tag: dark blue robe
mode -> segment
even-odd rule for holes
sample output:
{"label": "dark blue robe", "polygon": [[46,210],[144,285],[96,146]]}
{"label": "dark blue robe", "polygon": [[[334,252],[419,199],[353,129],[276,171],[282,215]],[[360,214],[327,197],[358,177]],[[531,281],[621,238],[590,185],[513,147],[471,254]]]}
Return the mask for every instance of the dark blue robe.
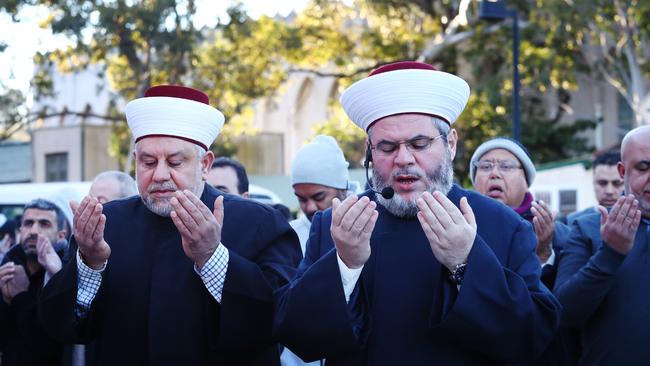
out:
{"label": "dark blue robe", "polygon": [[[371,238],[372,253],[351,296],[350,303],[346,304],[335,252],[330,233],[331,209],[314,216],[305,257],[294,280],[276,292],[276,317],[274,329],[279,341],[307,361],[326,357],[328,365],[452,365],[467,364],[486,365],[529,360],[542,352],[558,326],[560,306],[557,301],[540,281],[540,263],[534,251],[536,239],[530,226],[511,209],[489,198],[454,186],[447,197],[458,206],[461,196],[466,196],[476,215],[478,234],[469,255],[464,281],[460,290],[448,280],[448,272],[435,258],[418,220],[397,218],[378,205],[379,217]],[[372,200],[375,194],[367,193]]]}
{"label": "dark blue robe", "polygon": [[[288,282],[301,258],[301,250],[297,237],[284,218],[272,207],[224,194],[224,222],[221,240],[230,255],[221,304],[214,299],[194,270],[194,264],[183,252],[180,235],[170,218],[161,217],[148,210],[139,197],[109,203],[103,208],[107,218],[105,238],[112,250],[100,290],[92,304],[90,315],[78,324],[73,311],[76,303],[77,263],[73,260],[51,279],[43,291],[39,308],[44,324],[59,339],[83,343],[96,339],[96,365],[272,365],[279,364],[278,350],[271,336],[273,313],[273,290]],[[212,211],[215,198],[221,193],[206,184],[201,200]]]}

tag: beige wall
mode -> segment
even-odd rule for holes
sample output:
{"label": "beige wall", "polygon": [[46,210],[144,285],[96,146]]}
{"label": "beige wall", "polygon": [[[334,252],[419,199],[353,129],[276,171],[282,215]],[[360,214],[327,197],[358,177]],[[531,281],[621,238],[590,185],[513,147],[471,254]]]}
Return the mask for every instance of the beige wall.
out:
{"label": "beige wall", "polygon": [[255,105],[254,126],[264,133],[277,134],[281,136],[283,143],[276,145],[275,149],[283,150],[268,152],[272,156],[281,158],[281,161],[276,161],[271,169],[267,174],[289,174],[292,160],[296,152],[314,133],[313,129],[315,124],[327,121],[328,117],[328,107],[332,94],[336,94],[334,89],[338,85],[333,77],[317,77],[308,73],[294,73],[284,85],[277,91],[276,96],[258,100]]}
{"label": "beige wall", "polygon": [[[68,153],[68,181],[79,181],[90,180],[98,173],[105,170],[117,169],[117,161],[108,154],[107,148],[111,132],[110,126],[83,126],[85,138],[82,142],[82,125],[47,128],[40,128],[32,131],[33,178],[33,182],[46,182],[46,173],[45,158],[47,154],[56,153]],[[85,156],[81,156],[82,145],[85,146]],[[82,170],[82,161],[84,166]]]}
{"label": "beige wall", "polygon": [[85,176],[83,180],[91,180],[99,173],[108,170],[118,170],[118,160],[108,154],[108,147],[112,132],[110,126],[105,125],[103,126],[85,126],[85,152],[86,152],[84,161],[85,171]]}
{"label": "beige wall", "polygon": [[83,180],[81,174],[80,156],[81,152],[81,135],[79,126],[68,126],[70,127],[48,128],[40,128],[32,131],[32,154],[34,161],[33,165],[34,173],[33,172],[34,182],[45,182],[46,167],[45,164],[45,155],[53,153],[68,153],[68,181],[78,181]]}

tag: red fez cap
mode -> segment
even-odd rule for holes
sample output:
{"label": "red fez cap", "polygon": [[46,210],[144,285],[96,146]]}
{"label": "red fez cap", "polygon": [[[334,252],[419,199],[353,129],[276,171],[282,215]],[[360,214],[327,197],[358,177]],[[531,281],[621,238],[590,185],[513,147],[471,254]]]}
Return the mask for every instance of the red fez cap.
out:
{"label": "red fez cap", "polygon": [[127,121],[136,142],[144,138],[165,136],[179,138],[196,144],[207,150],[217,136],[224,124],[224,117],[222,113],[209,105],[209,97],[203,92],[192,88],[176,85],[160,85],[149,88],[145,93],[144,97],[129,102],[125,109]]}
{"label": "red fez cap", "polygon": [[396,62],[384,65],[372,71],[368,76],[371,76],[383,73],[398,70],[411,69],[417,69],[437,71],[437,69],[431,65],[425,63],[414,61],[399,61],[401,62]]}
{"label": "red fez cap", "polygon": [[157,85],[149,88],[145,93],[144,97],[170,97],[186,99],[191,100],[205,104],[209,105],[209,97],[203,92],[199,90],[188,87],[176,85]]}

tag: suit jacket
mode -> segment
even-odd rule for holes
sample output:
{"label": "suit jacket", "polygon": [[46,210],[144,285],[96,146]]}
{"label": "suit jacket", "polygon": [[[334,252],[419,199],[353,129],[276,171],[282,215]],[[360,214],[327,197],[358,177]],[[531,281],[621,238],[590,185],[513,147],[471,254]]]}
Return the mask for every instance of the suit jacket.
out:
{"label": "suit jacket", "polygon": [[562,315],[562,326],[582,329],[582,352],[581,365],[603,365],[618,364],[633,365],[646,364],[650,356],[650,347],[646,346],[650,335],[650,269],[650,236],[647,223],[642,222],[637,231],[633,248],[627,255],[620,254],[603,243],[600,234],[600,214],[586,215],[575,220],[560,266],[556,283],[555,293],[564,308]]}
{"label": "suit jacket", "polygon": [[[273,313],[273,290],[288,282],[302,256],[296,235],[278,211],[270,207],[230,195],[224,195],[224,222],[221,241],[230,254],[221,304],[213,298],[194,269],[194,264],[183,252],[180,235],[170,218],[158,216],[147,209],[138,196],[105,205],[106,222],[105,239],[112,251],[103,275],[101,287],[86,318],[79,322],[74,313],[77,289],[77,262],[73,260],[47,284],[43,291],[39,310],[45,325],[59,339],[81,343],[96,339],[96,365],[180,365],[237,365],[241,364],[272,365],[279,364],[278,349],[271,336]],[[201,200],[212,211],[215,198],[222,193],[206,184]]]}
{"label": "suit jacket", "polygon": [[[469,256],[463,284],[459,290],[448,278],[448,272],[434,257],[428,241],[417,219],[397,218],[378,205],[379,217],[371,237],[372,254],[364,267],[350,302],[346,304],[336,253],[330,234],[331,209],[314,216],[306,254],[293,281],[276,292],[276,310],[275,331],[280,341],[305,360],[326,358],[328,365],[385,365],[464,364],[487,365],[530,360],[541,353],[557,328],[559,321],[559,304],[540,281],[540,264],[534,252],[535,237],[530,226],[511,209],[489,198],[454,186],[447,197],[457,206],[462,196],[467,197],[476,217],[478,232]],[[373,192],[365,192],[372,199],[376,199]]]}

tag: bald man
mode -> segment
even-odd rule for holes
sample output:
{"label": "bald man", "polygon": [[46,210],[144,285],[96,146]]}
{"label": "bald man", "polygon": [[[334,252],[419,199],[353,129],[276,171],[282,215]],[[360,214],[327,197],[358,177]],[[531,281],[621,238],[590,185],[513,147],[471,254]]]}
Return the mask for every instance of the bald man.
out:
{"label": "bald man", "polygon": [[[650,312],[648,312],[650,283],[647,279],[650,274],[649,228],[650,220],[650,125],[633,129],[622,139],[621,160],[617,165],[618,173],[624,182],[625,192],[616,202],[609,212],[605,207],[599,206],[599,212],[579,218],[575,221],[561,261],[556,282],[555,293],[563,306],[562,325],[582,329],[582,356],[579,362],[583,365],[639,364],[650,358],[650,348],[646,345],[650,336]],[[600,233],[590,233],[587,228],[599,220]]]}
{"label": "bald man", "polygon": [[118,199],[126,198],[138,194],[138,193],[135,181],[130,175],[119,171],[106,171],[97,175],[93,181],[89,192],[90,196],[94,197],[102,204]]}

